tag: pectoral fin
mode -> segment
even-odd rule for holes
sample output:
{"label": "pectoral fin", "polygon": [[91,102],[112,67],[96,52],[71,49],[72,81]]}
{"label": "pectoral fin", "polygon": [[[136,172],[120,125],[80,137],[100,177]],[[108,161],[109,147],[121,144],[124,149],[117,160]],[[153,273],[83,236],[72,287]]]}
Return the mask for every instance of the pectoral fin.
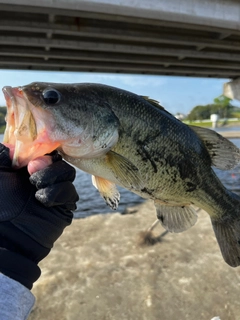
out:
{"label": "pectoral fin", "polygon": [[194,225],[196,223],[197,219],[197,214],[193,208],[187,205],[185,206],[172,206],[156,203],[155,204],[157,212],[157,216],[161,223],[164,228],[170,232],[179,233],[188,229]]}
{"label": "pectoral fin", "polygon": [[205,145],[207,149],[212,161],[212,165],[220,169],[224,170],[228,170],[234,168],[240,161],[240,150],[230,141],[219,134],[212,130],[195,126],[189,126],[199,137]]}
{"label": "pectoral fin", "polygon": [[117,209],[120,198],[120,195],[115,184],[103,178],[95,176],[92,176],[92,182],[93,184],[99,192],[101,196],[105,201],[110,208],[114,210],[116,210]]}
{"label": "pectoral fin", "polygon": [[130,190],[132,189],[136,190],[140,190],[142,189],[144,185],[139,172],[138,168],[127,159],[124,157],[112,151],[111,151],[106,154],[106,161],[107,165],[113,173],[115,177],[120,184],[124,187]]}

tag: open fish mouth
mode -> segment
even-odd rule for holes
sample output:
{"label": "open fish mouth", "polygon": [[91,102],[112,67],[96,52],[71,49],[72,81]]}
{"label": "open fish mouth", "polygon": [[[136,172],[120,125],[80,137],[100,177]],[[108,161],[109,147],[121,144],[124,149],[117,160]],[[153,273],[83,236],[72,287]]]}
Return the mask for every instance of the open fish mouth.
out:
{"label": "open fish mouth", "polygon": [[17,87],[13,88],[9,86],[4,86],[3,91],[7,104],[6,127],[3,142],[14,146],[14,152],[12,162],[12,166],[16,168],[20,168],[28,164],[32,160],[47,153],[52,151],[59,146],[59,143],[54,143],[50,142],[47,133],[46,127],[43,121],[37,121],[41,118],[38,113],[44,113],[44,112],[30,103],[23,90],[22,87]]}
{"label": "open fish mouth", "polygon": [[7,86],[3,88],[3,92],[7,103],[6,128],[3,141],[3,142],[8,144],[14,145],[13,166],[18,168],[20,164],[19,157],[20,151],[25,145],[33,142],[36,138],[37,134],[37,130],[35,122],[26,99],[23,92],[21,88],[14,88]]}

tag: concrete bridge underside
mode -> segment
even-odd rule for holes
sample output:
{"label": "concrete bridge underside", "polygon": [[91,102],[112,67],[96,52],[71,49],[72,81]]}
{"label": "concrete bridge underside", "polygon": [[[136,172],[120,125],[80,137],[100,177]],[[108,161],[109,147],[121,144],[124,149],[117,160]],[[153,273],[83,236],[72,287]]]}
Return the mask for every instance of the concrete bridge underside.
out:
{"label": "concrete bridge underside", "polygon": [[240,2],[235,0],[171,0],[167,1],[147,0],[91,0],[87,1],[73,0],[44,0],[40,1],[28,0],[0,0],[0,69],[53,70],[148,74],[227,78],[234,79],[240,77]]}

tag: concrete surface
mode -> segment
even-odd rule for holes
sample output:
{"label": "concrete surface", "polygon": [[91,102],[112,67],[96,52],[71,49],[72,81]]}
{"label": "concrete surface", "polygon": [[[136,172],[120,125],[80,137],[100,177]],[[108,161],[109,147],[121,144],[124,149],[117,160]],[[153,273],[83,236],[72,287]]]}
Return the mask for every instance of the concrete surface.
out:
{"label": "concrete surface", "polygon": [[[149,201],[136,207],[137,213],[128,215],[112,214],[94,216],[81,220],[75,220],[71,226],[67,228],[62,237],[57,242],[50,255],[40,264],[42,269],[42,275],[32,290],[38,299],[29,320],[50,320],[54,319],[75,320],[160,320],[209,320],[215,317],[222,320],[240,320],[240,268],[233,269],[223,261],[211,227],[210,219],[205,212],[200,211],[198,223],[189,230],[179,234],[167,234],[162,240],[154,245],[141,245],[139,241],[139,234],[150,226],[155,219],[154,207]],[[164,230],[159,225],[154,232],[156,238]]]}

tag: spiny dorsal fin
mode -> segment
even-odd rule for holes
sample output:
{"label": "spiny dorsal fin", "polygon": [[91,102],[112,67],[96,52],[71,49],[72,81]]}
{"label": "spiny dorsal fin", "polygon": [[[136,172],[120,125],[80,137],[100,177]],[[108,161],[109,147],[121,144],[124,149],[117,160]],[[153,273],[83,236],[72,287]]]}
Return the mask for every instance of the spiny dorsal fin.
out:
{"label": "spiny dorsal fin", "polygon": [[207,149],[212,161],[212,165],[220,169],[224,170],[228,170],[234,168],[240,161],[240,150],[230,141],[214,131],[210,129],[203,128],[195,126],[189,126],[199,137],[205,145]]}
{"label": "spiny dorsal fin", "polygon": [[96,176],[92,176],[92,182],[93,184],[99,192],[101,196],[105,201],[106,203],[111,209],[116,210],[118,206],[120,198],[120,195],[115,184],[103,178]]}
{"label": "spiny dorsal fin", "polygon": [[161,106],[158,101],[150,98],[151,97],[145,96],[141,96],[141,97],[154,106],[162,110],[165,110],[164,107]]}
{"label": "spiny dorsal fin", "polygon": [[161,223],[164,228],[170,232],[179,233],[184,231],[188,229],[193,226],[196,222],[198,217],[196,212],[195,211],[192,207],[187,205],[185,206],[174,206],[162,205],[156,202],[155,203],[155,204],[157,212],[157,216]]}

